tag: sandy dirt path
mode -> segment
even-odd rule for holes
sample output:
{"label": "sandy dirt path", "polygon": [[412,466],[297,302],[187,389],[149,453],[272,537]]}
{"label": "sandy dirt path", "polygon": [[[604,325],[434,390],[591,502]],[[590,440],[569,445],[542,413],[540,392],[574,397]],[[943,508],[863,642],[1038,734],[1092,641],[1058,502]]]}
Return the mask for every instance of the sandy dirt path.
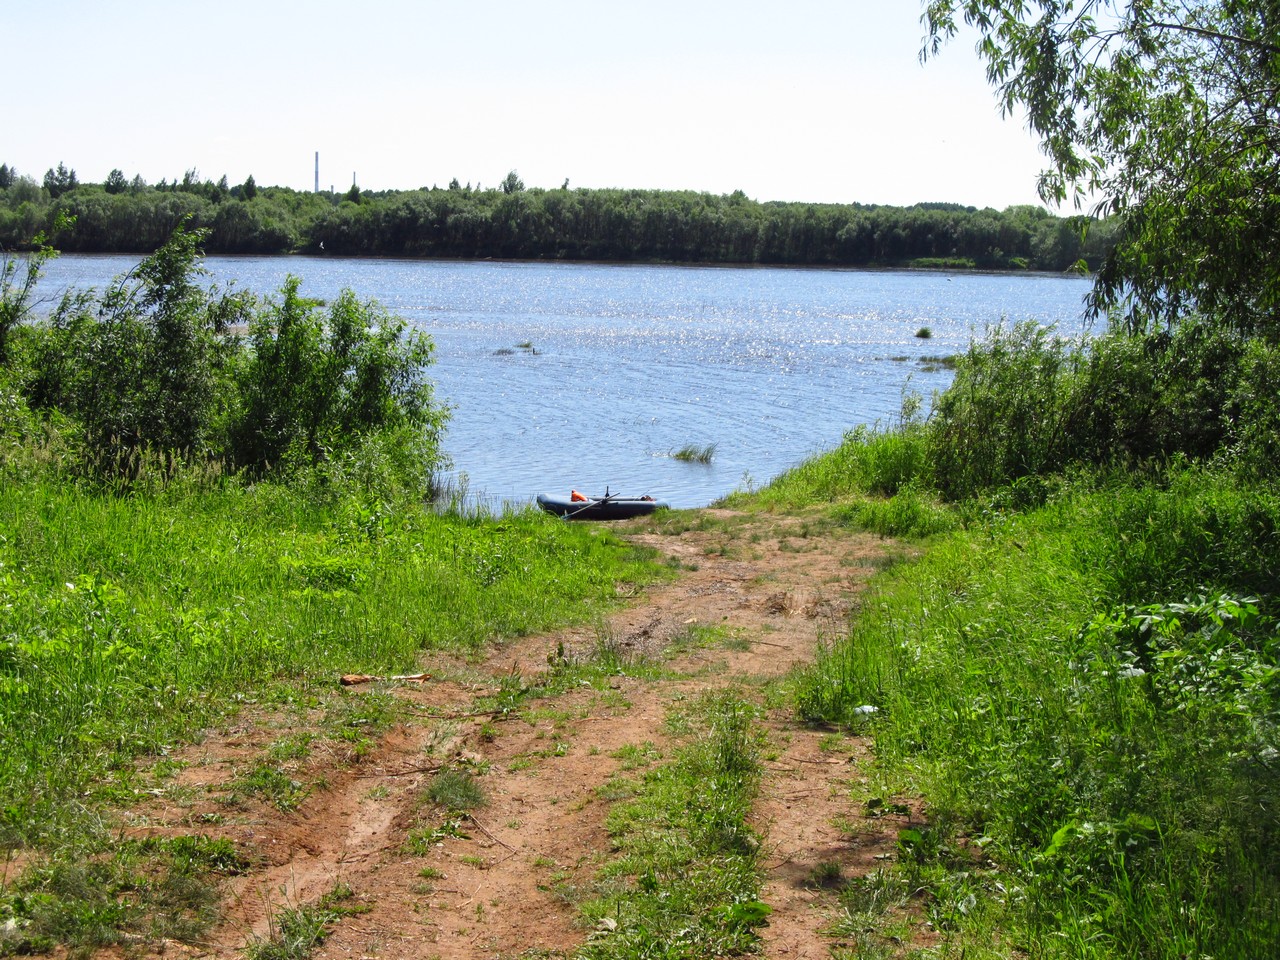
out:
{"label": "sandy dirt path", "polygon": [[[643,589],[603,624],[514,640],[469,661],[440,655],[424,659],[427,683],[367,684],[347,696],[394,695],[405,708],[404,718],[370,747],[355,752],[321,739],[290,774],[314,786],[297,807],[285,813],[249,796],[227,813],[227,786],[282,736],[300,735],[298,714],[245,711],[232,727],[214,732],[179,758],[183,769],[134,824],[139,833],[200,830],[230,838],[254,860],[253,868],[227,882],[221,922],[201,946],[166,945],[166,950],[197,956],[241,956],[246,944],[273,933],[280,909],[311,902],[343,884],[352,892],[345,905],[359,908],[336,923],[315,956],[323,958],[569,958],[588,936],[573,905],[573,890],[586,888],[610,854],[603,789],[627,761],[626,747],[657,758],[673,747],[665,720],[672,705],[731,684],[766,703],[763,721],[771,748],[752,825],[763,840],[764,900],[774,911],[761,931],[763,957],[812,958],[840,955],[843,944],[828,931],[840,908],[835,895],[814,879],[835,864],[844,878],[864,875],[890,855],[902,817],[864,818],[866,743],[797,723],[789,704],[765,694],[794,668],[812,661],[818,645],[840,633],[870,575],[899,547],[869,535],[849,533],[799,518],[709,510],[616,528],[628,538],[655,549],[680,571],[676,579]],[[547,698],[526,700],[509,717],[476,709],[486,696],[536,683],[556,656],[585,656],[604,643],[620,656],[664,658],[672,678],[616,677],[603,689],[586,686]],[[455,763],[475,773],[487,801],[468,815],[446,823],[425,792],[438,770]]]}

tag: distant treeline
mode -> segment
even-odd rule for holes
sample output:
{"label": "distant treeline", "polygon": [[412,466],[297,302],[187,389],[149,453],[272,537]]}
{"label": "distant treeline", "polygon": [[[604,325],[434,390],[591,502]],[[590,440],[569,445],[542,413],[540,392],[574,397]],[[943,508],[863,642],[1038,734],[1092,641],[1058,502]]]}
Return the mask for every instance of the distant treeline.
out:
{"label": "distant treeline", "polygon": [[740,191],[725,195],[680,191],[527,188],[514,171],[493,190],[458,184],[407,191],[301,192],[282,187],[258,187],[252,177],[238,185],[201,179],[193,169],[180,180],[152,185],[114,170],[104,183],[82,183],[61,163],[39,182],[0,164],[0,247],[21,250],[42,232],[53,246],[66,252],[149,253],[159,248],[182,220],[209,230],[206,252],[269,254],[299,252],[427,258],[486,258],[1014,269],[1060,271],[1099,264],[1109,244],[1109,224],[1079,217],[1059,218],[1036,206],[1016,206],[1000,211],[943,203],[923,203],[909,207],[752,201]]}

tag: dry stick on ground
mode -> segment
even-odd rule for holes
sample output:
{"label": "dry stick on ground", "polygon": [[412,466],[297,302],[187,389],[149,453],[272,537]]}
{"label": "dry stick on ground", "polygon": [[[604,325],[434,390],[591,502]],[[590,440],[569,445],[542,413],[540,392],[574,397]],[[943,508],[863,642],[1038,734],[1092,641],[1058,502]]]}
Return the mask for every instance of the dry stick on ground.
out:
{"label": "dry stick on ground", "polygon": [[514,848],[494,835],[482,824],[477,819],[472,813],[466,813],[465,816],[477,829],[494,842],[513,852],[516,852]]}
{"label": "dry stick on ground", "polygon": [[355,779],[376,779],[407,776],[417,773],[437,773],[444,769],[444,764],[433,765],[433,766],[414,767],[406,770],[388,773],[366,774],[356,774]]}

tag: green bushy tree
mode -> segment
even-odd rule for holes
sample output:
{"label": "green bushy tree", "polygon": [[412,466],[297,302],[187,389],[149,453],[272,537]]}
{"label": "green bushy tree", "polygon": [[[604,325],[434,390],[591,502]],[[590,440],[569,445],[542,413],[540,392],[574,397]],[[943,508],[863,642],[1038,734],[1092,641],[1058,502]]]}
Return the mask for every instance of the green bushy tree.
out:
{"label": "green bushy tree", "polygon": [[193,457],[216,456],[221,448],[234,343],[227,335],[232,325],[246,322],[253,301],[247,295],[204,288],[199,282],[199,245],[204,232],[183,229],[100,297],[81,292],[65,295],[40,338],[35,349],[33,399],[40,405],[60,409],[80,423],[88,452],[96,467],[109,472],[128,470],[137,453],[146,448]]}
{"label": "green bushy tree", "polygon": [[117,168],[113,168],[104,182],[104,188],[107,193],[112,194],[117,194],[124,193],[128,188],[128,181],[125,177],[122,171]]}
{"label": "green bushy tree", "polygon": [[926,57],[967,25],[977,32],[977,46],[1005,112],[1025,112],[1051,163],[1040,182],[1041,197],[1050,202],[1093,196],[1119,224],[1116,243],[1098,273],[1092,300],[1095,311],[1118,311],[1131,331],[1172,324],[1195,309],[1241,332],[1280,337],[1280,273],[1274,269],[1280,243],[1280,3],[1229,0],[930,0],[925,3]]}
{"label": "green bushy tree", "polygon": [[365,437],[403,432],[417,440],[412,445],[422,474],[430,474],[439,464],[438,438],[444,423],[444,411],[433,403],[432,387],[424,375],[434,349],[429,337],[409,330],[405,322],[371,302],[361,302],[348,290],[327,306],[299,295],[300,280],[289,277],[278,298],[255,316],[249,330],[249,351],[238,373],[240,404],[231,446],[236,464],[260,472],[275,466],[317,464],[341,455]]}
{"label": "green bushy tree", "polygon": [[502,181],[501,186],[502,192],[507,195],[519,193],[525,190],[525,185],[523,181],[515,170],[511,170]]}
{"label": "green bushy tree", "polygon": [[43,186],[52,198],[56,199],[63,194],[75,189],[79,186],[78,178],[74,169],[69,169],[61,161],[56,169],[50,168],[46,173],[43,180]]}
{"label": "green bushy tree", "polygon": [[[425,371],[432,354],[432,341],[378,306],[344,290],[329,306],[301,297],[297,278],[287,280],[279,300],[262,302],[248,293],[220,290],[201,281],[200,246],[206,232],[182,228],[159,250],[102,295],[77,291],[66,295],[48,322],[34,330],[28,397],[35,407],[59,411],[77,424],[91,469],[103,475],[132,475],[146,452],[169,458],[215,460],[260,474],[363,457],[366,463],[335,468],[393,482],[399,489],[425,490],[442,461],[438,446],[446,412],[435,404]],[[17,307],[26,294],[6,290],[2,302]]]}

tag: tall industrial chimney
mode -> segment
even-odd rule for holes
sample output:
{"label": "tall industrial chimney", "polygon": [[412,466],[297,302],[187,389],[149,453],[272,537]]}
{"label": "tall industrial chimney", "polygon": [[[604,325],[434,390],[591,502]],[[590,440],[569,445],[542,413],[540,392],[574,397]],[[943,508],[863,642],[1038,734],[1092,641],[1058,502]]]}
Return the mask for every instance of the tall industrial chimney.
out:
{"label": "tall industrial chimney", "polygon": [[317,150],[315,153],[315,172],[314,191],[318,194],[320,189],[319,184],[319,154]]}

